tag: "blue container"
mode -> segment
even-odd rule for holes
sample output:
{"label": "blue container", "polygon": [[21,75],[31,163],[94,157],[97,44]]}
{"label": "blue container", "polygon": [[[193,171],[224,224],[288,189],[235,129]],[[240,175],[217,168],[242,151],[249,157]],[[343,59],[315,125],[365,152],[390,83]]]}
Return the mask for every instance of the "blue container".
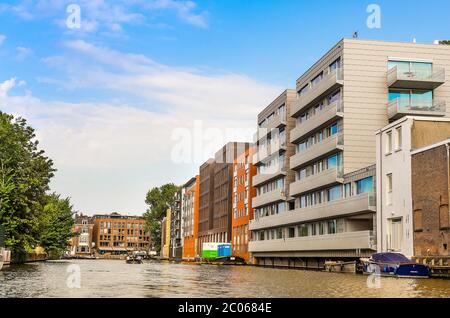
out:
{"label": "blue container", "polygon": [[231,245],[229,244],[220,244],[222,245],[218,245],[218,257],[227,257],[231,256]]}

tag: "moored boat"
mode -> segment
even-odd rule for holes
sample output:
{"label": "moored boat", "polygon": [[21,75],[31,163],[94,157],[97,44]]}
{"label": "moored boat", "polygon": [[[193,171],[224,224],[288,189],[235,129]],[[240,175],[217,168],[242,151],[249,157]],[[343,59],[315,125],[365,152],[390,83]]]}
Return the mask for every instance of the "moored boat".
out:
{"label": "moored boat", "polygon": [[430,269],[427,265],[415,263],[413,262],[404,255],[399,253],[387,252],[389,253],[378,253],[374,254],[369,258],[362,258],[360,259],[363,266],[363,270],[364,274],[378,274],[382,276],[387,276],[409,278],[426,278],[430,277]]}
{"label": "moored boat", "polygon": [[132,256],[127,256],[126,261],[127,264],[142,264],[143,262],[143,261],[142,257],[138,256],[130,255]]}

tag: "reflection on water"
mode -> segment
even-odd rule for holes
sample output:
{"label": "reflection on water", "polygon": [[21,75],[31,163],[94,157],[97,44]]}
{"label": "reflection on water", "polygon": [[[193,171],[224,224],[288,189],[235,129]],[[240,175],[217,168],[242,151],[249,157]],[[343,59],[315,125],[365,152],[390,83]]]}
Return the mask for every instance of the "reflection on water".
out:
{"label": "reflection on water", "polygon": [[[177,264],[163,262],[149,261],[143,264],[127,264],[123,261],[93,260],[75,260],[29,264],[4,268],[0,273],[0,297],[409,297],[450,297],[450,280],[428,279],[409,279],[381,278],[381,288],[367,288],[367,277],[362,275],[327,273],[322,272],[249,267]],[[79,265],[81,280],[81,288],[67,288],[67,280],[71,274],[66,271],[71,264]]]}

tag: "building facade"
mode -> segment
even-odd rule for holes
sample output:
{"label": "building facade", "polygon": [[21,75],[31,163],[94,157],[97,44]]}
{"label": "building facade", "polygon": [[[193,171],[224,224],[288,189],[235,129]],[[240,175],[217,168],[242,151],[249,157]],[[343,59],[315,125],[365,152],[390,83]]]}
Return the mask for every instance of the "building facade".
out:
{"label": "building facade", "polygon": [[416,150],[447,139],[450,135],[450,118],[424,117],[406,116],[384,127],[377,132],[377,232],[378,250],[384,252],[389,251],[400,252],[409,257],[414,256],[414,242],[412,187],[412,181],[411,152]]}
{"label": "building facade", "polygon": [[233,206],[232,223],[232,255],[243,258],[246,262],[250,261],[250,254],[248,250],[248,243],[250,239],[249,222],[253,217],[252,199],[256,194],[256,190],[253,186],[253,178],[256,174],[256,167],[252,164],[253,156],[255,152],[255,148],[252,144],[245,152],[238,156],[234,162],[233,171],[233,187],[232,202]]}
{"label": "building facade", "polygon": [[170,208],[166,210],[166,215],[163,219],[161,223],[161,246],[160,257],[163,259],[169,259],[170,255],[170,251],[171,231],[171,219],[172,213]]}
{"label": "building facade", "polygon": [[[294,176],[285,195],[288,209],[283,212],[256,213],[261,203],[257,196],[254,200],[255,218],[250,227],[254,235],[249,249],[259,261],[290,263],[290,257],[355,258],[369,255],[375,251],[377,244],[375,233],[381,234],[375,211],[375,192],[384,181],[375,176],[374,164],[377,160],[377,139],[374,132],[405,115],[436,116],[446,116],[449,103],[450,88],[444,77],[450,70],[450,47],[443,45],[372,41],[353,39],[344,39],[337,44],[297,80],[295,97],[288,114],[295,122],[295,127],[291,128],[289,140],[294,146],[294,152],[290,157],[289,168]],[[304,264],[304,259],[297,261]]]}
{"label": "building facade", "polygon": [[230,142],[217,151],[214,159],[210,159],[200,167],[200,191],[199,214],[199,230],[198,251],[201,256],[203,243],[213,242],[218,243],[231,243],[232,203],[233,164],[238,155],[245,152],[249,147],[250,143]]}
{"label": "building facade", "polygon": [[182,221],[181,216],[181,190],[175,193],[173,202],[171,206],[171,216],[170,221],[171,219],[170,234],[170,249],[169,258],[175,260],[182,260],[182,237],[181,230],[182,232],[181,221]]}
{"label": "building facade", "polygon": [[90,256],[94,254],[94,250],[96,246],[93,233],[94,231],[94,222],[93,218],[82,214],[76,214],[75,217],[73,229],[73,232],[78,234],[78,236],[72,237],[70,240],[70,254],[73,256],[79,256],[81,257],[86,256]]}
{"label": "building facade", "polygon": [[93,231],[93,235],[96,249],[99,254],[108,254],[115,255],[126,254],[133,251],[148,251],[150,247],[150,238],[149,233],[146,233],[144,229],[145,222],[143,218],[138,216],[131,216],[121,215],[118,213],[112,213],[108,215],[94,215],[93,218],[94,224]]}
{"label": "building facade", "polygon": [[182,225],[183,253],[182,258],[185,260],[193,260],[200,257],[197,249],[198,243],[198,230],[199,208],[199,197],[200,177],[196,176],[183,185],[182,190]]}
{"label": "building facade", "polygon": [[413,249],[414,257],[418,258],[423,257],[450,257],[450,220],[449,204],[450,176],[450,138],[442,142],[436,143],[412,152],[411,164],[412,176],[412,206],[413,212],[412,216],[413,228]]}

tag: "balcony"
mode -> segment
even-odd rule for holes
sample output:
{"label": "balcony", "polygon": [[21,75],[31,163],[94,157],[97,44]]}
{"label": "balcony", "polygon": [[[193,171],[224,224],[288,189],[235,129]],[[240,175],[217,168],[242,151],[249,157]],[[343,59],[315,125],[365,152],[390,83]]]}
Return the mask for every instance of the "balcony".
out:
{"label": "balcony", "polygon": [[295,128],[291,130],[290,141],[291,143],[295,143],[299,141],[307,135],[326,125],[331,123],[337,119],[343,117],[343,104],[341,101],[337,101],[327,106],[321,111],[304,122],[300,124],[297,124]]}
{"label": "balcony", "polygon": [[256,208],[273,203],[286,200],[286,196],[284,190],[285,189],[276,189],[278,190],[271,191],[255,197],[252,200],[252,208]]}
{"label": "balcony", "polygon": [[294,102],[291,113],[292,117],[296,117],[310,105],[323,99],[326,95],[331,93],[339,87],[343,86],[344,82],[343,83],[342,69],[338,69],[324,76],[321,81],[310,88],[307,92],[303,94]]}
{"label": "balcony", "polygon": [[286,115],[284,112],[283,114],[279,114],[275,115],[274,116],[270,122],[261,127],[259,127],[255,137],[255,142],[260,140],[267,136],[272,130],[282,128],[280,127],[286,126]]}
{"label": "balcony", "polygon": [[406,115],[427,116],[442,117],[446,115],[446,105],[445,101],[439,101],[433,100],[431,103],[417,102],[412,101],[410,104],[400,104],[400,99],[396,99],[388,103],[388,116],[389,120],[395,120]]}
{"label": "balcony", "polygon": [[357,232],[348,232],[328,235],[290,238],[274,240],[254,241],[249,242],[249,251],[253,253],[272,252],[285,252],[308,251],[322,251],[326,250],[330,251],[335,250],[339,250],[376,249],[375,239],[372,231],[361,231]]}
{"label": "balcony", "polygon": [[283,140],[280,142],[274,142],[272,143],[267,147],[263,149],[258,150],[258,152],[253,155],[253,161],[254,165],[258,165],[259,164],[264,160],[276,153],[282,150],[286,151],[286,142],[287,141]]}
{"label": "balcony", "polygon": [[433,67],[433,72],[421,71],[404,71],[396,66],[388,71],[387,76],[387,81],[388,87],[393,88],[414,89],[433,90],[437,88],[445,83],[445,68],[439,68]]}
{"label": "balcony", "polygon": [[272,180],[280,176],[286,176],[286,171],[284,167],[276,167],[275,165],[274,169],[269,169],[263,173],[258,174],[254,176],[253,177],[253,186],[255,187]]}
{"label": "balcony", "polygon": [[364,193],[355,196],[308,207],[291,211],[287,211],[279,214],[259,218],[251,221],[249,227],[250,230],[256,230],[303,223],[320,220],[345,216],[349,216],[368,212],[375,213],[376,211],[376,197],[374,193]]}
{"label": "balcony", "polygon": [[327,185],[331,185],[339,183],[343,183],[343,175],[341,167],[334,167],[313,175],[312,175],[303,179],[290,184],[290,196],[296,196],[301,194],[307,192],[320,188]]}
{"label": "balcony", "polygon": [[336,134],[317,143],[306,149],[306,150],[296,154],[290,158],[290,169],[295,169],[303,165],[305,165],[313,161],[337,151],[344,149],[343,136],[342,134]]}

